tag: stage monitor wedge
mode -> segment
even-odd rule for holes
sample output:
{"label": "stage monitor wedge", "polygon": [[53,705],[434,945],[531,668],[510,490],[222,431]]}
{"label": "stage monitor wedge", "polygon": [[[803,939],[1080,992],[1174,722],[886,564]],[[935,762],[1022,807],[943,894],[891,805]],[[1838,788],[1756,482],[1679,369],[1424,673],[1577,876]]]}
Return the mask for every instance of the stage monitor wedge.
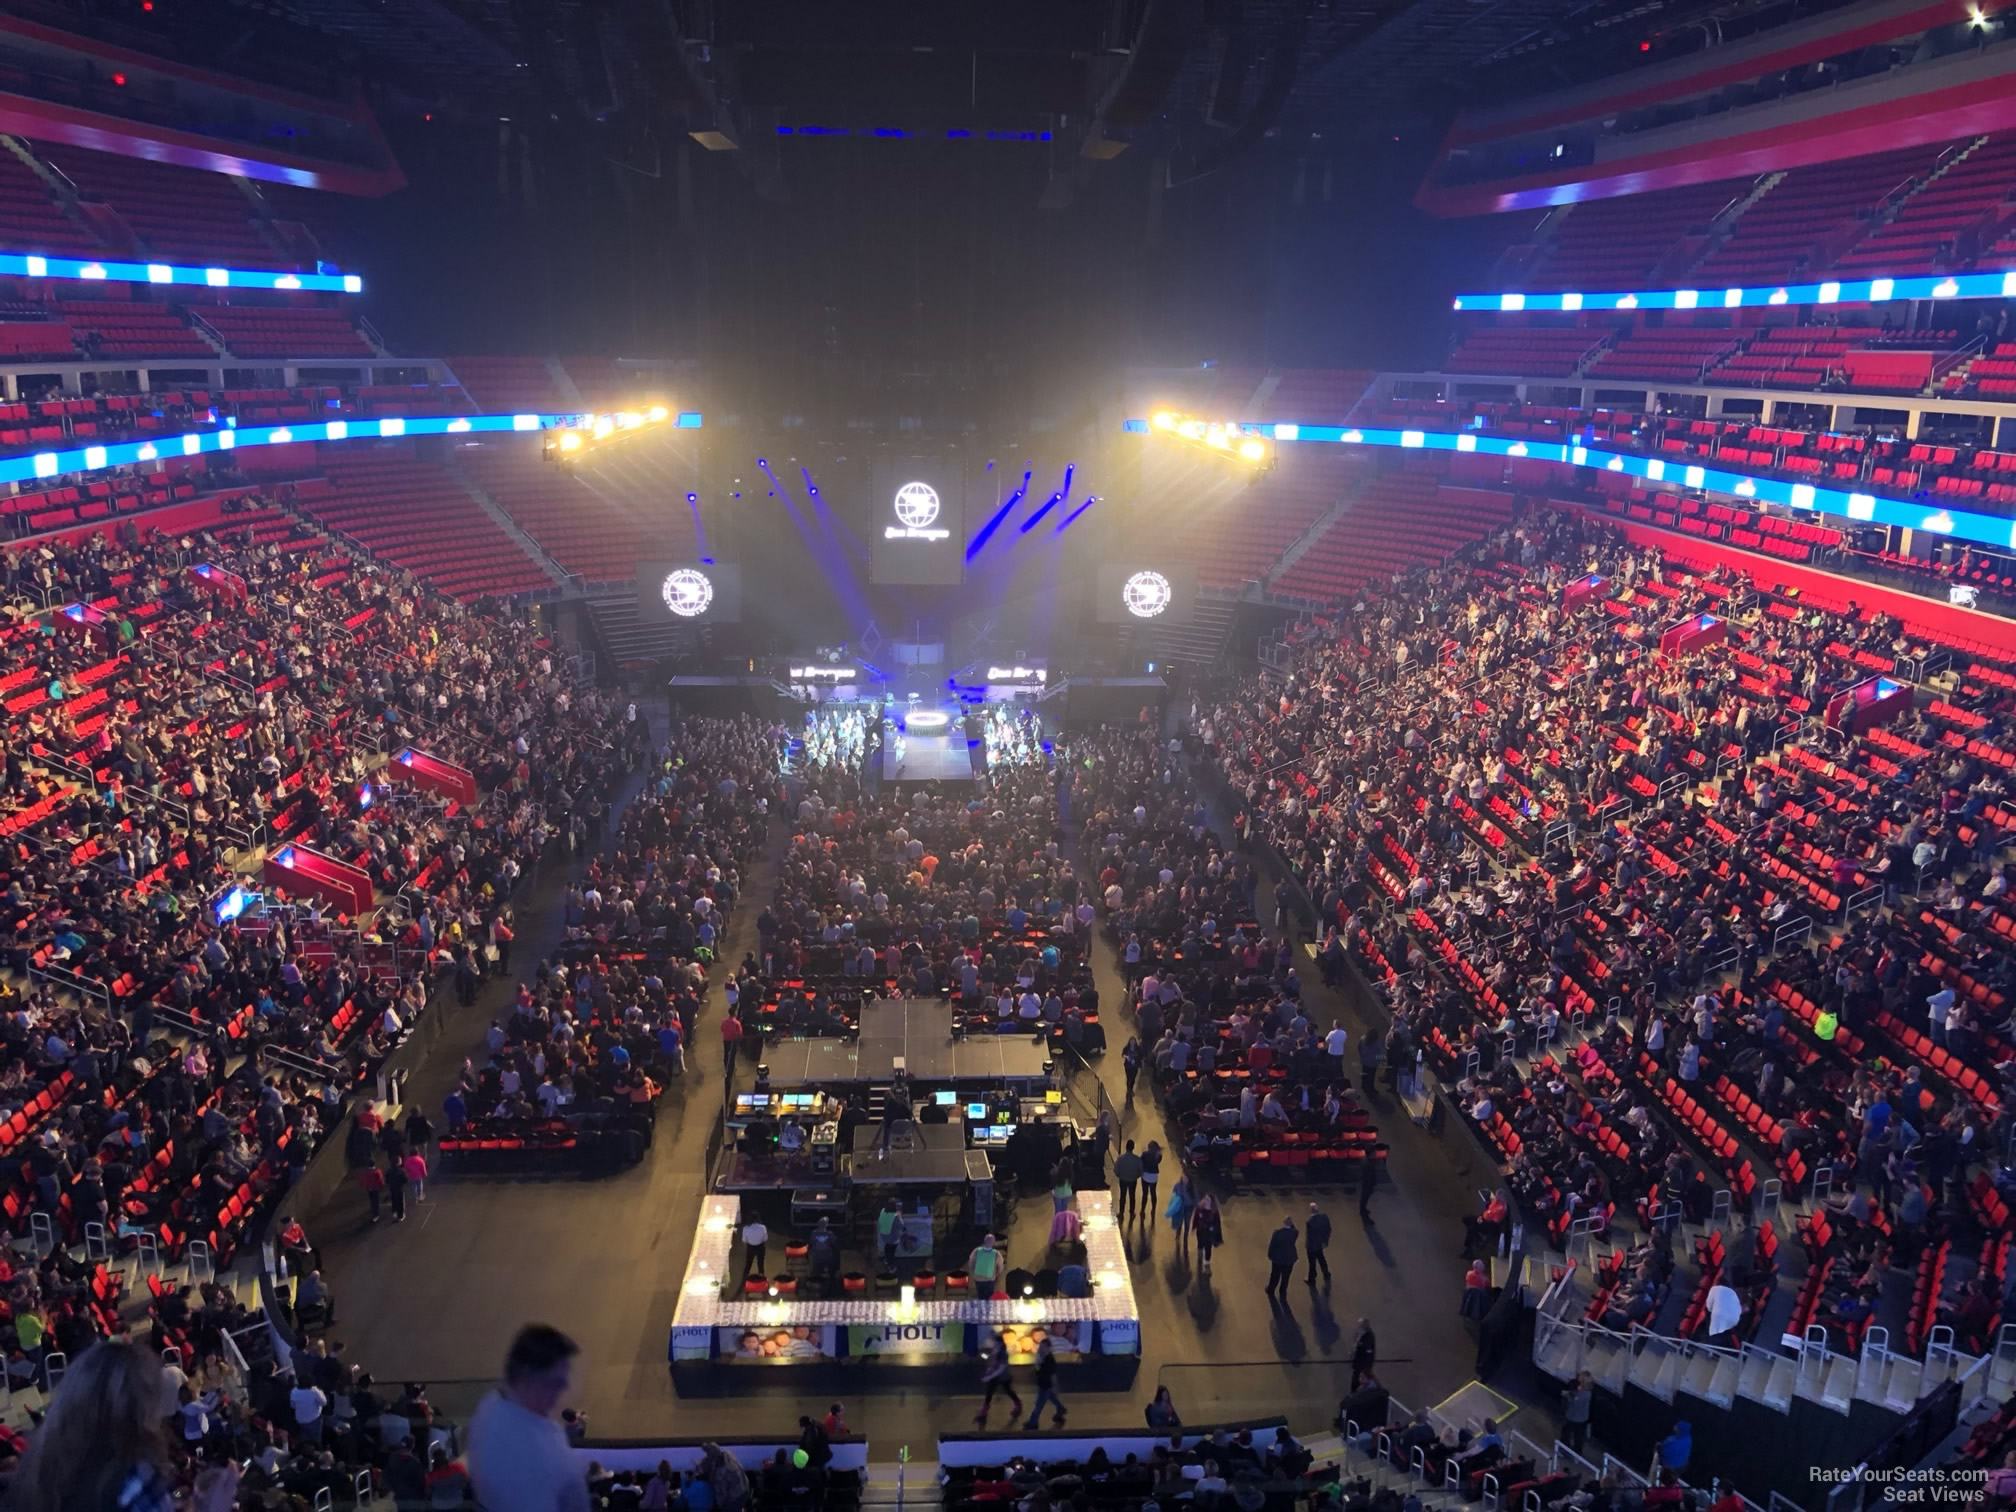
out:
{"label": "stage monitor wedge", "polygon": [[635,578],[639,622],[644,625],[738,623],[741,618],[742,583],[739,564],[712,561],[658,561],[639,562]]}
{"label": "stage monitor wedge", "polygon": [[872,466],[867,520],[871,536],[871,580],[881,585],[956,586],[963,581],[965,558],[965,485],[963,461],[955,455],[878,457]]}
{"label": "stage monitor wedge", "polygon": [[1150,626],[1187,624],[1196,610],[1197,574],[1194,564],[1137,560],[1119,563],[1101,562],[1094,575],[1095,617],[1099,623]]}

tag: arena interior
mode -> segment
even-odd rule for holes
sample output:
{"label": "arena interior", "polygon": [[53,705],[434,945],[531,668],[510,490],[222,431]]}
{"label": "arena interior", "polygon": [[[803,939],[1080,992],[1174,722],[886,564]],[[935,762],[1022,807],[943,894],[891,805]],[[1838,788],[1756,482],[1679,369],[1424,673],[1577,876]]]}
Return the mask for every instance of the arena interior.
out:
{"label": "arena interior", "polygon": [[754,0],[20,0],[0,16],[0,805],[8,937],[0,983],[0,1467],[11,1512],[858,1508],[1853,1512],[1895,1501],[2016,1505],[2016,35],[1997,0],[1037,0],[1010,7]]}

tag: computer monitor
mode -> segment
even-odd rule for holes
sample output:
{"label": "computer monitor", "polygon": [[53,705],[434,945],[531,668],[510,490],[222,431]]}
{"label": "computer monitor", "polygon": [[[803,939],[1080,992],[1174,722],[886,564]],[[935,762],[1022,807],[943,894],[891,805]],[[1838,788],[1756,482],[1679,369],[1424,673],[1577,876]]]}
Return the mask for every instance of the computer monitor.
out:
{"label": "computer monitor", "polygon": [[984,1102],[975,1102],[966,1104],[966,1116],[969,1121],[978,1122],[985,1122],[989,1114],[989,1106]]}
{"label": "computer monitor", "polygon": [[956,1106],[959,1100],[957,1090],[939,1090],[933,1093],[934,1105],[947,1107]]}

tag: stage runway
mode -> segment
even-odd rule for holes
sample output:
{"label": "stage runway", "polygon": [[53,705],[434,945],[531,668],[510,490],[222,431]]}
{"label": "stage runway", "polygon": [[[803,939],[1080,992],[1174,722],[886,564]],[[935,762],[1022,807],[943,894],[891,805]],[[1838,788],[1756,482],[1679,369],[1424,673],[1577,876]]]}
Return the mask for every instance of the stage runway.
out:
{"label": "stage runway", "polygon": [[894,741],[886,741],[882,753],[884,782],[911,781],[940,781],[963,782],[975,780],[974,757],[980,753],[977,748],[970,748],[962,728],[956,728],[945,734],[922,735],[914,734],[907,737],[903,760],[899,768]]}

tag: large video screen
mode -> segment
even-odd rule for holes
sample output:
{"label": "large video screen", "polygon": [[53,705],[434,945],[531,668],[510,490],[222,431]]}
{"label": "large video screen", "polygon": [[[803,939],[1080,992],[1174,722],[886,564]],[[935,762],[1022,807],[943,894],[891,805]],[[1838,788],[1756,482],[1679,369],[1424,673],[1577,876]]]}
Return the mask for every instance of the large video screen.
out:
{"label": "large video screen", "polygon": [[1194,565],[1138,561],[1126,563],[1100,563],[1095,574],[1096,618],[1100,623],[1145,625],[1186,624],[1194,613],[1197,594],[1197,577]]}
{"label": "large video screen", "polygon": [[955,456],[878,457],[871,471],[871,496],[867,517],[871,538],[871,580],[878,584],[911,585],[957,585],[964,580],[964,477],[962,461]]}
{"label": "large video screen", "polygon": [[739,565],[712,561],[656,561],[639,563],[635,576],[639,621],[644,625],[730,623],[740,622],[742,589]]}

